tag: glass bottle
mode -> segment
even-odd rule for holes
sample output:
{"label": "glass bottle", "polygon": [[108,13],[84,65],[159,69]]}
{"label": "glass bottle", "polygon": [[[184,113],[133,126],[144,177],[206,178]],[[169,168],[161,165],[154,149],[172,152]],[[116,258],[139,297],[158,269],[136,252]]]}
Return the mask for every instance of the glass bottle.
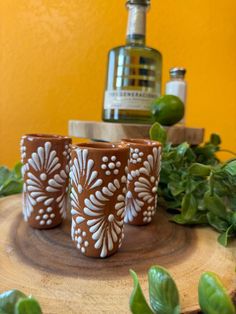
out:
{"label": "glass bottle", "polygon": [[108,60],[107,85],[105,92],[104,101],[103,120],[108,122],[147,123],[151,123],[151,117],[150,106],[154,99],[160,96],[161,92],[162,57],[160,52],[145,45],[146,33],[146,14],[150,4],[150,0],[130,0],[126,2],[129,11],[129,15],[126,40],[126,45],[114,48],[109,51]]}

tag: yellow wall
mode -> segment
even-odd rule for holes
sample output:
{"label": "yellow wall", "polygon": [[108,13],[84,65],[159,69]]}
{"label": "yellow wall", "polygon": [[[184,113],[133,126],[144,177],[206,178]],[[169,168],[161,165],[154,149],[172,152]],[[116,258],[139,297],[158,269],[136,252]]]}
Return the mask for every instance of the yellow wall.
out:
{"label": "yellow wall", "polygon": [[[0,0],[0,150],[0,164],[13,165],[19,158],[18,146],[20,136],[27,132],[42,132],[67,133],[67,120],[72,119],[100,120],[106,67],[106,56],[109,49],[124,42],[127,15],[124,5],[124,0]],[[214,131],[222,135],[224,146],[230,149],[236,149],[236,0],[152,0],[152,8],[149,14],[148,25],[148,44],[162,51],[164,58],[164,83],[168,77],[168,70],[172,65],[185,66],[188,70],[187,78],[189,85],[187,123],[192,126],[206,127],[207,134]]]}

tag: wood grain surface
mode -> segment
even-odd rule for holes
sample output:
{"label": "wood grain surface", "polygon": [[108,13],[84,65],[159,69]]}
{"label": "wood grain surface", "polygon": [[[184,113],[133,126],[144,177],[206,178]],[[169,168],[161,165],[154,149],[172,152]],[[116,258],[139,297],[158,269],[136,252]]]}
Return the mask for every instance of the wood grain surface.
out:
{"label": "wood grain surface", "polygon": [[183,313],[196,313],[198,309],[197,300],[197,285],[201,273],[207,270],[217,272],[221,277],[228,290],[233,293],[235,286],[235,273],[236,241],[232,242],[229,248],[222,247],[216,241],[217,233],[208,228],[196,228],[184,227],[168,222],[168,215],[160,209],[151,225],[140,227],[126,226],[124,244],[118,253],[104,260],[87,258],[81,255],[70,240],[70,224],[69,217],[60,227],[49,230],[34,230],[23,221],[21,213],[21,195],[0,199],[0,291],[16,288],[33,295],[38,299],[42,306],[44,314],[104,313],[129,313],[129,299],[133,284],[129,272],[130,267],[137,272],[145,294],[148,295],[147,272],[150,266],[157,264],[167,267],[175,279],[180,291]]}
{"label": "wood grain surface", "polygon": [[[114,123],[100,122],[90,121],[71,120],[69,123],[69,135],[74,137],[91,139],[107,141],[118,141],[124,138],[149,138],[149,133],[150,125],[118,123]],[[186,141],[190,144],[195,145],[202,143],[204,138],[204,128],[193,128],[182,126],[173,126],[171,127],[166,127],[168,139],[170,142],[176,145]]]}

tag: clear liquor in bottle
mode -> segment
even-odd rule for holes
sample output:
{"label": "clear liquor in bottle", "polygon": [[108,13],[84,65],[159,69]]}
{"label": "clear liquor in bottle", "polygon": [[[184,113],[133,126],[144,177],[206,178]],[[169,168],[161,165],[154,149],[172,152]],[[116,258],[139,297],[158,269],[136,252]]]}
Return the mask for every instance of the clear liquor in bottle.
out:
{"label": "clear liquor in bottle", "polygon": [[139,123],[152,123],[150,106],[154,99],[160,96],[161,92],[162,57],[160,52],[145,45],[146,23],[146,13],[150,4],[150,0],[128,0],[127,5],[129,12],[129,16],[126,41],[126,45],[115,48],[109,51],[108,62],[107,85],[105,93],[103,116],[103,121],[116,122]]}

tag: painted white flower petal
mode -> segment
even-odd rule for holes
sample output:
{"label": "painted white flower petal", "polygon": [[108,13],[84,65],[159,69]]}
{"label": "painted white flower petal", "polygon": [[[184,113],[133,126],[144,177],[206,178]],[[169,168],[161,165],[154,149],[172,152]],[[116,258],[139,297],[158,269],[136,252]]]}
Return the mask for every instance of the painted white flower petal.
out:
{"label": "painted white flower petal", "polygon": [[90,195],[90,199],[95,205],[100,206],[104,206],[104,204],[102,202],[98,201],[96,197],[92,194]]}
{"label": "painted white flower petal", "polygon": [[100,213],[97,213],[93,211],[88,208],[85,207],[83,210],[86,215],[94,217],[94,216],[97,217],[95,216],[100,216]]}
{"label": "painted white flower petal", "polygon": [[101,257],[103,258],[107,256],[107,248],[105,240],[105,237],[104,239],[102,249],[100,256]]}
{"label": "painted white flower petal", "polygon": [[79,224],[83,222],[84,220],[85,222],[85,218],[81,216],[77,216],[76,219],[75,219],[77,224]]}
{"label": "painted white flower petal", "polygon": [[97,187],[102,185],[103,182],[102,179],[97,179],[99,180],[96,180],[94,184],[89,188],[92,189],[93,189]]}

